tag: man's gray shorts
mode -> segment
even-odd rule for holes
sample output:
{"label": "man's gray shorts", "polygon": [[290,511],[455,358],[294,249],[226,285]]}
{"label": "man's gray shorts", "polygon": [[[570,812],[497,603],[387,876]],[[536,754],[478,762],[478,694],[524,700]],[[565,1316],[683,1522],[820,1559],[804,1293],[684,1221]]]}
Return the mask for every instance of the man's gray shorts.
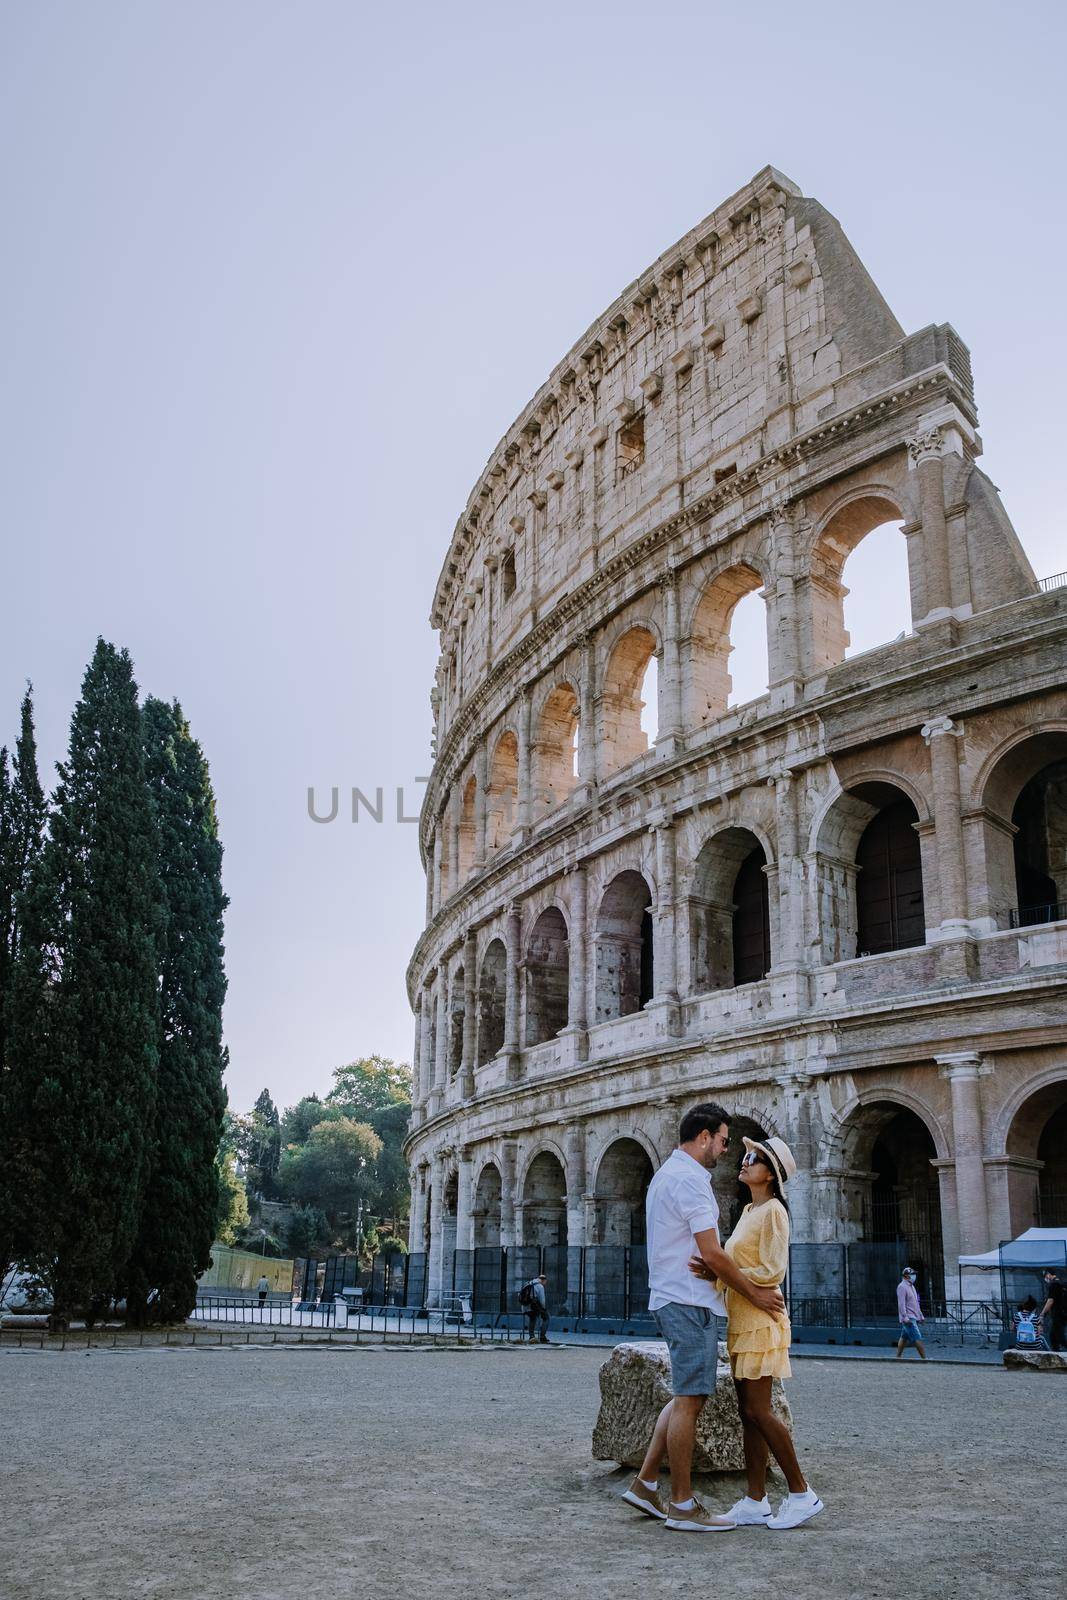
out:
{"label": "man's gray shorts", "polygon": [[716,1385],[718,1342],[718,1320],[714,1312],[706,1307],[676,1303],[669,1303],[653,1312],[661,1335],[667,1343],[670,1358],[673,1395],[678,1396],[712,1395]]}

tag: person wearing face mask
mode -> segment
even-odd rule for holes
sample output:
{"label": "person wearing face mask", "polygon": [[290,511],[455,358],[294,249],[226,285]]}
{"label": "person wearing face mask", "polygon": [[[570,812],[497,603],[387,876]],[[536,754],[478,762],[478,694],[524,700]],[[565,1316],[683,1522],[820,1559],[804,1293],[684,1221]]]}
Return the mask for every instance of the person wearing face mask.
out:
{"label": "person wearing face mask", "polygon": [[[789,1357],[791,1330],[788,1315],[770,1315],[727,1281],[717,1285],[725,1293],[727,1314],[727,1345],[743,1432],[748,1493],[725,1514],[739,1526],[761,1526],[777,1531],[794,1530],[823,1511],[824,1503],[811,1487],[799,1466],[790,1430],[772,1411],[772,1381],[791,1376]],[[750,1285],[776,1287],[784,1280],[788,1265],[790,1218],[783,1190],[797,1166],[790,1148],[778,1137],[756,1140],[744,1136],[745,1151],[738,1179],[750,1198],[723,1250]],[[790,1491],[775,1514],[765,1491],[769,1454],[775,1457]],[[694,1257],[689,1268],[697,1277],[708,1277],[706,1263]]]}
{"label": "person wearing face mask", "polygon": [[915,1285],[917,1273],[909,1266],[905,1266],[897,1290],[898,1313],[901,1330],[896,1352],[897,1359],[901,1359],[906,1345],[914,1345],[923,1361],[927,1359],[919,1325],[924,1319]]}

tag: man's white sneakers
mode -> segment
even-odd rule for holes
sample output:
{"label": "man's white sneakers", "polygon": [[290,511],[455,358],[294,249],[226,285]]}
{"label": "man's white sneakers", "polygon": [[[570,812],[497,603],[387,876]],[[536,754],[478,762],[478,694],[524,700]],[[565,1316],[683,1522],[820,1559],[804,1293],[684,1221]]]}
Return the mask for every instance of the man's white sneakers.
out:
{"label": "man's white sneakers", "polygon": [[733,1505],[724,1515],[734,1520],[737,1526],[766,1526],[773,1513],[769,1499],[765,1495],[762,1501],[756,1501],[747,1495]]}
{"label": "man's white sneakers", "polygon": [[824,1503],[810,1488],[802,1494],[789,1494],[782,1502],[777,1514],[768,1518],[763,1525],[777,1532],[797,1528],[812,1519],[824,1509]]}

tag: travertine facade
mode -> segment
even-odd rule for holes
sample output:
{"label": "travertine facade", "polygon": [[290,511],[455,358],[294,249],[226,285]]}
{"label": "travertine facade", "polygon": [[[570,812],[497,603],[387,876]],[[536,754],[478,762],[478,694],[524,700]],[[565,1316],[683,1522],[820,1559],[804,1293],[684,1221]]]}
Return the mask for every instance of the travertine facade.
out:
{"label": "travertine facade", "polygon": [[[427,878],[427,920],[408,973],[416,1020],[412,1248],[430,1248],[429,1299],[437,1298],[446,1251],[498,1243],[626,1243],[639,1238],[646,1177],[673,1145],[680,1110],[705,1096],[791,1143],[802,1169],[792,1186],[795,1239],[884,1238],[903,1228],[933,1278],[962,1251],[985,1249],[1061,1202],[1067,1122],[1067,721],[1065,587],[1039,586],[995,489],[982,470],[968,350],[948,324],[905,335],[833,218],[769,167],[654,264],[589,329],[498,444],[459,521],[436,590],[432,618],[442,643],[435,691],[436,757],[419,828]],[[902,523],[911,595],[911,630],[894,642],[847,661],[841,569],[860,539],[887,520]],[[730,621],[738,599],[755,590],[767,601],[768,693],[742,707],[729,706]],[[641,728],[641,686],[651,658],[658,664],[658,730],[651,745]]]}

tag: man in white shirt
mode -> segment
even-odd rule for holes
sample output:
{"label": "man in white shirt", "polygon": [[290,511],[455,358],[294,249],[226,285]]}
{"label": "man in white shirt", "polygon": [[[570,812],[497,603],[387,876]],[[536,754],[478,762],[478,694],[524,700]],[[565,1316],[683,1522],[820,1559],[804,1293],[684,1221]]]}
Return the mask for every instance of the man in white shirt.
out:
{"label": "man in white shirt", "polygon": [[[718,1288],[689,1272],[689,1259],[697,1253],[717,1277],[773,1316],[785,1310],[780,1290],[754,1285],[721,1248],[718,1236],[719,1208],[711,1186],[710,1171],[728,1147],[729,1114],[715,1102],[694,1106],[682,1119],[678,1146],[653,1178],[646,1199],[647,1244],[650,1306],[670,1354],[673,1398],[661,1411],[641,1469],[622,1499],[676,1531],[723,1531],[737,1526],[732,1518],[715,1516],[692,1496],[691,1477],[697,1419],[717,1380],[718,1318],[726,1310]],[[671,1499],[666,1507],[658,1493],[658,1473],[666,1455],[671,1471]]]}

